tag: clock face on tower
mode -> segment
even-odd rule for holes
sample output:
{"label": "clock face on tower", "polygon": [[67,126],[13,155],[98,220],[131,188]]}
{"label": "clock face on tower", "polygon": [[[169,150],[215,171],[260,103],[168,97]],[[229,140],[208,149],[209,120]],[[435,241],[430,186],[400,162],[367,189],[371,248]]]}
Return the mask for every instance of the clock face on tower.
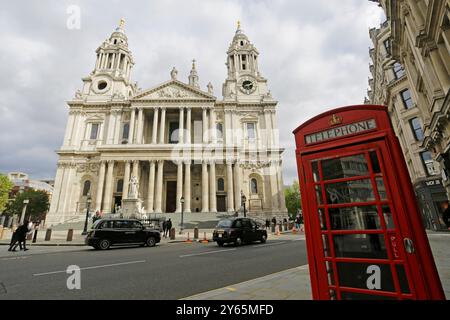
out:
{"label": "clock face on tower", "polygon": [[246,94],[251,94],[256,91],[257,86],[256,82],[253,78],[249,77],[245,77],[241,79],[240,80],[238,84],[240,91]]}

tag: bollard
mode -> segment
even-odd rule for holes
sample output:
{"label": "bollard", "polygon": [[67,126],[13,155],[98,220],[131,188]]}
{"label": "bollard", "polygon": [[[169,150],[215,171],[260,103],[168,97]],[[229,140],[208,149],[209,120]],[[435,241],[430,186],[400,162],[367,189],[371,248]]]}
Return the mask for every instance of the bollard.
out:
{"label": "bollard", "polygon": [[69,242],[72,241],[73,237],[73,231],[74,231],[73,229],[69,229],[67,235],[67,239],[65,240]]}
{"label": "bollard", "polygon": [[3,239],[3,235],[4,229],[2,225],[0,225],[0,240]]}
{"label": "bollard", "polygon": [[170,240],[175,240],[175,236],[176,232],[175,228],[172,228],[169,232],[169,236]]}
{"label": "bollard", "polygon": [[36,228],[34,233],[34,237],[33,238],[32,243],[36,243],[37,240],[38,228]]}
{"label": "bollard", "polygon": [[209,243],[209,241],[208,241],[206,236],[206,232],[204,232],[204,239],[200,242],[203,243]]}
{"label": "bollard", "polygon": [[51,240],[52,228],[51,230],[50,228],[46,230],[45,239],[45,241],[49,241]]}
{"label": "bollard", "polygon": [[186,241],[184,242],[187,243],[193,243],[193,242],[190,238],[190,234],[188,231],[188,237]]}
{"label": "bollard", "polygon": [[195,227],[194,230],[194,240],[195,240],[199,239],[199,231],[198,227]]}
{"label": "bollard", "polygon": [[286,223],[288,222],[284,223],[284,231],[288,231],[288,223]]}

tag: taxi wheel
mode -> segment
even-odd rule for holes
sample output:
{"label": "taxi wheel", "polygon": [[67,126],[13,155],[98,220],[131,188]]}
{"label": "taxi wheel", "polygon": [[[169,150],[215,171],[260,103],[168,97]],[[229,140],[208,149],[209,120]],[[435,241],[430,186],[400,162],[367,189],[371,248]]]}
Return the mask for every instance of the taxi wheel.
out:
{"label": "taxi wheel", "polygon": [[147,237],[146,244],[149,247],[154,247],[156,245],[156,241],[154,237],[149,237],[148,239]]}
{"label": "taxi wheel", "polygon": [[267,239],[267,236],[266,235],[262,235],[261,240],[260,239],[261,243],[266,243]]}
{"label": "taxi wheel", "polygon": [[219,247],[223,247],[224,245],[224,243],[219,241],[218,240],[217,244]]}
{"label": "taxi wheel", "polygon": [[242,244],[242,240],[239,236],[238,238],[236,238],[235,242],[235,246],[241,246]]}
{"label": "taxi wheel", "polygon": [[109,248],[111,244],[109,240],[104,239],[100,241],[98,245],[99,249],[104,250],[110,249]]}

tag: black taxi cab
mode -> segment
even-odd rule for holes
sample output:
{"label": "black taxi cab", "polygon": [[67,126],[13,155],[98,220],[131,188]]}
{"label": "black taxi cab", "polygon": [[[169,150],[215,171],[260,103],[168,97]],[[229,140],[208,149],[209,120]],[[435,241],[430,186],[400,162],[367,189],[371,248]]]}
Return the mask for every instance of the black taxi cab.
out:
{"label": "black taxi cab", "polygon": [[220,221],[217,226],[213,233],[213,239],[219,246],[223,246],[225,244],[232,243],[237,246],[240,246],[241,244],[250,243],[258,241],[262,243],[265,243],[267,239],[267,232],[265,229],[261,229],[258,225],[253,219],[247,218],[228,218]]}

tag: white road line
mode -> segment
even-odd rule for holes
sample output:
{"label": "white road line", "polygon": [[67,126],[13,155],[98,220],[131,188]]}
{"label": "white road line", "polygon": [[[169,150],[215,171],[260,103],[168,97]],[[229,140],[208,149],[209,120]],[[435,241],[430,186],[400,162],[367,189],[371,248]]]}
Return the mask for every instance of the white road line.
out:
{"label": "white road line", "polygon": [[[102,268],[118,266],[134,264],[143,263],[147,262],[144,260],[140,260],[142,261],[135,261],[127,262],[112,264],[105,265],[95,266],[80,268],[80,270],[85,270]],[[54,274],[62,273],[66,273],[66,270],[62,270],[64,271],[56,271],[43,273],[33,274],[33,276],[40,276]]]}
{"label": "white road line", "polygon": [[260,245],[253,245],[253,247],[258,248],[266,247],[270,246],[274,246],[284,244],[288,242],[285,241],[283,242],[279,242],[270,244]]}
{"label": "white road line", "polygon": [[196,256],[203,255],[219,253],[233,251],[238,250],[236,249],[229,249],[225,250],[211,251],[206,252],[191,254],[179,256],[181,258]]}

